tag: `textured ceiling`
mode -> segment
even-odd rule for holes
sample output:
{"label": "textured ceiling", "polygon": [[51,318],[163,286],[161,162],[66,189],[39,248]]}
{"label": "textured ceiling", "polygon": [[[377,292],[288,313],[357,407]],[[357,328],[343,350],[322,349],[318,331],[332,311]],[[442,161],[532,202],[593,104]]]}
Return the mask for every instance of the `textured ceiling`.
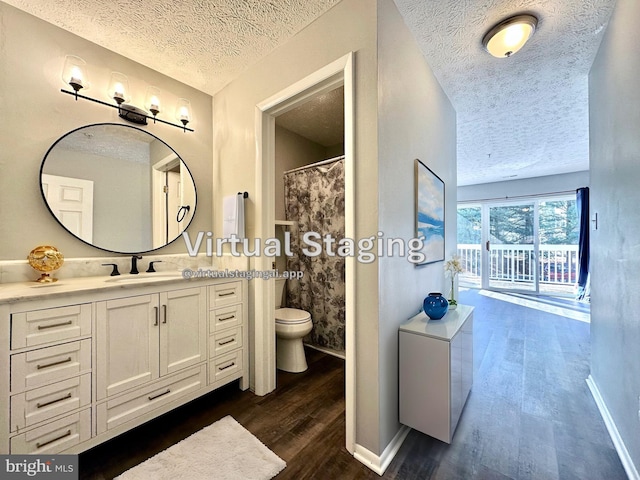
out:
{"label": "textured ceiling", "polygon": [[84,38],[209,94],[215,93],[255,62],[266,55],[336,4],[339,0],[98,0],[3,0],[3,1]]}
{"label": "textured ceiling", "polygon": [[[616,0],[394,0],[427,60],[456,109],[458,122],[458,184],[464,185],[588,170],[588,72]],[[340,0],[190,0],[3,0],[10,4],[189,85],[211,94],[216,92],[249,66],[282,44]],[[529,43],[510,59],[496,59],[485,52],[480,43],[484,34],[492,25],[509,16],[525,12],[535,14],[539,20],[538,29]]]}
{"label": "textured ceiling", "polygon": [[326,147],[333,146],[344,142],[344,86],[315,97],[310,101],[277,117],[276,124],[306,138]]}
{"label": "textured ceiling", "polygon": [[[456,109],[458,125],[458,185],[465,185],[588,170],[588,74],[614,4],[613,0],[395,0],[423,53]],[[511,58],[495,59],[483,50],[480,39],[496,23],[518,13],[532,13],[539,18],[538,28],[529,43]]]}
{"label": "textured ceiling", "polygon": [[[155,141],[155,137],[142,130],[124,127],[119,125],[99,124],[79,129],[67,135],[56,144],[55,151],[63,151],[59,154],[63,156],[65,150],[81,152],[87,152],[94,155],[136,163],[150,164],[150,143]],[[170,153],[166,146],[161,146],[168,151],[165,155],[158,154],[160,159]]]}

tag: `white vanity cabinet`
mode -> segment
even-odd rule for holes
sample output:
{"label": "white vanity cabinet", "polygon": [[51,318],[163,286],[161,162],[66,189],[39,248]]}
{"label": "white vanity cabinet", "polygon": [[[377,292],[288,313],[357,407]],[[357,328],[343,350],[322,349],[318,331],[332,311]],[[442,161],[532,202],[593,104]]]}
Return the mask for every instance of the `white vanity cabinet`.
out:
{"label": "white vanity cabinet", "polygon": [[457,424],[472,386],[473,378],[473,307],[458,304],[456,310],[450,310],[441,320],[430,320],[423,311],[399,327],[399,422],[447,443],[451,443]]}
{"label": "white vanity cabinet", "polygon": [[110,399],[97,405],[97,430],[101,433],[172,401],[177,397],[200,390],[206,386],[206,365],[194,369],[188,376],[188,385],[182,376],[155,383],[145,388],[138,388],[131,394],[115,399],[111,397],[136,387],[140,387],[186,368],[195,366],[207,360],[207,340],[206,336],[207,304],[206,287],[170,290],[154,294],[115,299],[96,303],[97,315],[96,330],[97,400]]}
{"label": "white vanity cabinet", "polygon": [[244,340],[247,327],[242,300],[242,283],[238,281],[214,285],[209,287],[210,309],[208,319],[209,345],[209,383],[215,386],[227,383],[227,378],[238,374],[248,362],[248,349],[242,347],[246,344]]}
{"label": "white vanity cabinet", "polygon": [[206,287],[166,291],[154,294],[114,299],[96,303],[97,317],[96,346],[97,362],[97,398],[101,400],[193,365],[203,362],[207,359],[206,323],[207,319]]}
{"label": "white vanity cabinet", "polygon": [[91,384],[92,368],[91,343],[92,305],[88,303],[49,307],[35,310],[34,305],[29,302],[15,305],[12,312],[2,318],[3,335],[11,339],[3,347],[3,370],[1,376],[7,388],[0,389],[0,404],[3,408],[2,432],[5,439],[2,453],[56,453],[91,439]]}
{"label": "white vanity cabinet", "polygon": [[240,379],[240,389],[248,388],[247,282],[243,280],[207,279],[182,280],[178,278],[159,280],[149,279],[124,285],[98,278],[63,280],[51,287],[32,283],[0,285],[0,356],[4,366],[0,371],[0,453],[75,453],[85,450],[236,379]]}

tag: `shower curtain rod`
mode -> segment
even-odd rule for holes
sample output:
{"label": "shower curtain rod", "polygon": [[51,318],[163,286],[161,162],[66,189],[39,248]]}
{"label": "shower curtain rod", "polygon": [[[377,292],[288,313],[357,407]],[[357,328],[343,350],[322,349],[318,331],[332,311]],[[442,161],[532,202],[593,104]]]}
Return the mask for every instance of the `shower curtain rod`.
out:
{"label": "shower curtain rod", "polygon": [[320,161],[312,164],[306,165],[290,170],[284,172],[284,174],[290,173],[303,170],[306,169],[320,166],[336,162],[345,158],[344,154],[336,157]]}

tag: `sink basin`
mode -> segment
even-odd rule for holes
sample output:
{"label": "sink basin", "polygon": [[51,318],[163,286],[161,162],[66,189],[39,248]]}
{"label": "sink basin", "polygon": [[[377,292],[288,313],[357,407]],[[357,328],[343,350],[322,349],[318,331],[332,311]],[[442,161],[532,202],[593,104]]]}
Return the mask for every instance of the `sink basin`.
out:
{"label": "sink basin", "polygon": [[173,272],[142,273],[137,275],[125,274],[118,276],[109,277],[105,282],[122,284],[131,283],[138,283],[152,281],[158,281],[183,278],[182,272],[178,271]]}

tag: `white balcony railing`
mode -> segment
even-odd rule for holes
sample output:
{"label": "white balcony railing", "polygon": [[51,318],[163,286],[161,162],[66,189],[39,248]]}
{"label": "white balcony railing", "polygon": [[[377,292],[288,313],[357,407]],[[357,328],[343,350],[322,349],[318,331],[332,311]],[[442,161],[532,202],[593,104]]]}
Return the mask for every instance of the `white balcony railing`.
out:
{"label": "white balcony railing", "polygon": [[[576,283],[578,276],[578,245],[539,245],[539,257],[536,262],[533,245],[503,245],[491,244],[489,254],[489,280],[512,282],[534,282],[535,269],[538,269],[540,283],[553,284],[572,285]],[[462,279],[478,283],[481,276],[481,245],[475,244],[458,244],[458,251],[464,271],[461,275]]]}

